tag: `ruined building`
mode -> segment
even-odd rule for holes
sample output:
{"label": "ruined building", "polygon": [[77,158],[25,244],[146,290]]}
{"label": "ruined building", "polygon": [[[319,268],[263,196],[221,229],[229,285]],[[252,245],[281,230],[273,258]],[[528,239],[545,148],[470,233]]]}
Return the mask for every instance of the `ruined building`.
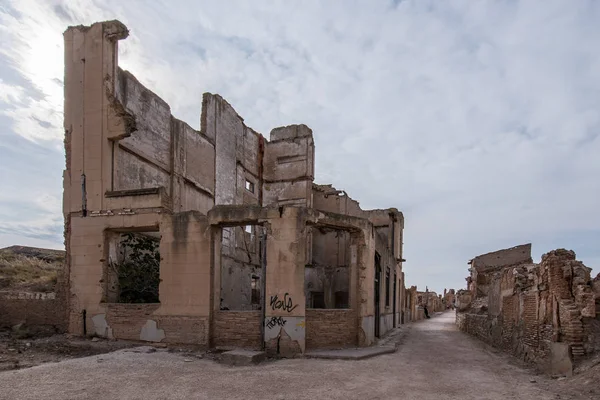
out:
{"label": "ruined building", "polygon": [[576,259],[574,252],[562,249],[552,251],[542,256],[541,264],[534,264],[531,255],[531,243],[475,257],[470,263],[470,275],[467,279],[468,290],[459,291],[456,296],[457,324],[463,330],[491,344],[537,364],[552,373],[572,373],[573,362],[600,349],[600,286],[591,279],[591,269]]}
{"label": "ruined building", "polygon": [[427,288],[425,292],[416,291],[417,299],[417,305],[422,307],[426,306],[429,312],[429,313],[440,312],[444,310],[443,301],[442,297],[433,291],[429,291]]}
{"label": "ruined building", "polygon": [[447,309],[454,308],[456,303],[456,294],[455,289],[444,289],[443,300],[442,298],[444,308]]}
{"label": "ruined building", "polygon": [[363,211],[346,193],[331,186],[314,184],[314,147],[312,130],[301,124],[272,129],[269,139],[247,126],[231,106],[218,95],[204,93],[199,132],[171,115],[170,106],[118,65],[118,41],[128,37],[128,29],[118,21],[69,28],[65,33],[65,138],[64,207],[68,286],[68,331],[75,334],[94,334],[106,337],[170,343],[261,348],[274,353],[294,355],[311,348],[366,346],[404,320],[407,307],[402,270],[403,216],[397,209]]}

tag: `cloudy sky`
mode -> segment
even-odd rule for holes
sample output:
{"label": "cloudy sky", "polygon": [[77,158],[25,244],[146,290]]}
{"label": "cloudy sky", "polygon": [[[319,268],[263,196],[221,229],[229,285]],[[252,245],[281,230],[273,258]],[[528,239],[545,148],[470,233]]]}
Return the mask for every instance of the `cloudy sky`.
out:
{"label": "cloudy sky", "polygon": [[407,282],[439,291],[446,287],[464,287],[468,260],[478,254],[532,241],[536,262],[544,252],[560,247],[573,249],[581,260],[598,272],[600,265],[600,2],[591,0],[497,1],[443,0],[365,1],[103,1],[0,0],[0,247],[16,244],[62,248],[61,180],[64,163],[62,119],[63,31],[69,26],[117,18],[128,26],[132,35],[120,44],[120,63],[171,105],[174,115],[199,128],[202,92],[218,93],[228,100],[253,128],[267,136],[273,127],[302,122],[313,128],[316,144],[316,181],[343,188],[365,208],[397,207],[405,213],[405,269]]}

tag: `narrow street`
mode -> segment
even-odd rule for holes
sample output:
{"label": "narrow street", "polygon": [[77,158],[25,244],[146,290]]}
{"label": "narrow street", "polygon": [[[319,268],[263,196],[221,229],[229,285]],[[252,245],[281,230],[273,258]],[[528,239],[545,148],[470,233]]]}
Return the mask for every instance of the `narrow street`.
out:
{"label": "narrow street", "polygon": [[226,367],[208,360],[192,359],[163,351],[146,354],[123,350],[108,354],[43,365],[27,369],[0,373],[0,399],[98,399],[102,398],[137,399],[424,399],[534,399],[538,400],[559,398],[548,390],[553,381],[521,368],[507,356],[497,353],[457,330],[454,324],[454,313],[447,312],[428,320],[415,323],[396,353],[360,361],[317,360],[311,359],[282,360],[252,367]]}

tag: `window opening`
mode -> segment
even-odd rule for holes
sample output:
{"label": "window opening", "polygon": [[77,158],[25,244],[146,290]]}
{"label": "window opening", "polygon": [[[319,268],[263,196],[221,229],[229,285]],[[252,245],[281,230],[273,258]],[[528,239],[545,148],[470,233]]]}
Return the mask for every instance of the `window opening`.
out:
{"label": "window opening", "polygon": [[261,250],[261,240],[264,227],[257,225],[241,225],[222,228],[220,263],[220,310],[245,311],[260,310],[264,302],[261,283],[263,278],[262,261],[265,255]]}
{"label": "window opening", "polygon": [[309,308],[322,309],[326,308],[325,303],[324,292],[311,292],[311,307]]}
{"label": "window opening", "polygon": [[332,227],[313,226],[310,231],[309,242],[308,262],[305,266],[305,276],[304,283],[306,303],[306,308],[343,309],[349,308],[350,277],[351,273],[350,260],[350,246],[351,236],[350,232],[342,229],[336,229]]}
{"label": "window opening", "polygon": [[106,277],[104,298],[106,302],[127,303],[159,303],[160,266],[160,234],[156,232],[135,232],[121,233],[111,232],[107,236],[109,253]]}
{"label": "window opening", "polygon": [[260,277],[255,275],[253,275],[251,279],[251,288],[252,292],[251,297],[251,303],[253,306],[256,305],[260,305]]}

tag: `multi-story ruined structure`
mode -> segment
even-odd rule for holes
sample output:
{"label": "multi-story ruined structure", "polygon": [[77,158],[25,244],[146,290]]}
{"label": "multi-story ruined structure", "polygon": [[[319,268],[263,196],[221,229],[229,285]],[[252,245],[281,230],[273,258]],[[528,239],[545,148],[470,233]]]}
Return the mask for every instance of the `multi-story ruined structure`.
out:
{"label": "multi-story ruined structure", "polygon": [[544,254],[540,264],[534,264],[531,255],[531,243],[479,256],[470,261],[470,275],[467,279],[469,291],[458,291],[456,298],[457,308],[457,323],[461,329],[482,339],[487,342],[528,360],[539,364],[548,371],[556,373],[571,373],[573,361],[600,349],[600,290],[591,278],[591,269],[576,259],[574,252],[560,249]]}
{"label": "multi-story ruined structure", "polygon": [[427,290],[423,292],[419,291],[416,292],[417,300],[416,302],[418,306],[422,307],[426,306],[429,313],[440,312],[444,310],[442,296],[433,291]]}
{"label": "multi-story ruined structure", "polygon": [[328,185],[314,185],[314,147],[312,131],[303,124],[272,129],[269,140],[246,125],[232,107],[220,96],[206,93],[203,97],[199,132],[171,115],[169,105],[118,65],[118,41],[128,37],[128,29],[118,21],[69,28],[65,33],[65,138],[64,209],[67,258],[68,332],[126,339],[254,348],[291,355],[305,352],[306,348],[365,346],[401,322],[405,296],[402,270],[403,214],[395,209],[363,211],[347,194]]}
{"label": "multi-story ruined structure", "polygon": [[444,289],[444,293],[442,301],[445,309],[450,309],[451,307],[453,310],[456,305],[456,296],[455,289]]}

